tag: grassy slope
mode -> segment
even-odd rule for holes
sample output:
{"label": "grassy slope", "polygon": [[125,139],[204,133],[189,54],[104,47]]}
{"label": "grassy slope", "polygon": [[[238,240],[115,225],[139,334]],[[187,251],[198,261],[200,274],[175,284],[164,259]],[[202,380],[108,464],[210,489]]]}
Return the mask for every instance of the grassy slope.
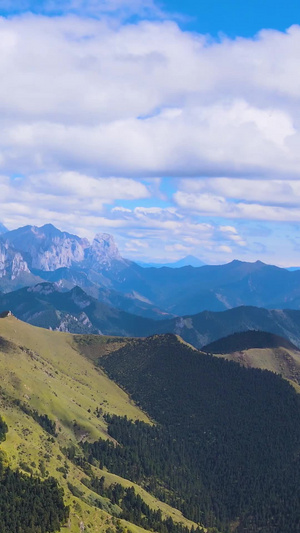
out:
{"label": "grassy slope", "polygon": [[300,384],[300,352],[297,350],[293,350],[280,347],[276,348],[267,348],[261,349],[255,348],[229,354],[214,354],[215,356],[225,358],[237,362],[242,365],[249,368],[256,368],[265,369],[280,374],[285,378],[297,384]]}
{"label": "grassy slope", "polygon": [[[78,532],[80,521],[83,520],[87,532],[103,531],[110,527],[114,528],[115,520],[107,513],[93,506],[94,498],[103,500],[79,482],[84,476],[83,472],[64,457],[60,448],[74,444],[84,436],[93,440],[102,437],[107,438],[106,425],[103,419],[96,416],[95,409],[101,407],[103,411],[151,423],[148,418],[115,383],[108,379],[105,374],[94,366],[93,360],[101,353],[116,349],[119,344],[113,339],[89,336],[74,336],[70,334],[50,331],[28,325],[11,316],[0,320],[0,336],[10,342],[0,342],[0,358],[1,386],[0,409],[9,427],[7,439],[1,446],[9,464],[16,468],[23,462],[30,466],[33,472],[40,475],[40,461],[43,461],[45,469],[58,480],[65,490],[66,501],[71,507],[70,522],[68,530],[72,533]],[[59,430],[55,442],[51,442],[47,433],[29,416],[13,403],[12,399],[18,399],[34,408],[41,414],[47,413],[50,418],[55,421]],[[137,490],[153,509],[161,508],[164,515],[191,525],[180,513],[154,498],[138,487]],[[133,483],[99,470],[98,475],[105,475],[108,483],[116,481],[126,486]],[[81,499],[75,498],[68,489],[67,481],[78,487],[84,494]],[[145,530],[131,524],[127,524],[132,533],[138,533]],[[65,465],[68,469],[67,479],[56,469]],[[90,360],[79,353],[79,347],[89,355]],[[127,522],[121,521],[124,527]]]}

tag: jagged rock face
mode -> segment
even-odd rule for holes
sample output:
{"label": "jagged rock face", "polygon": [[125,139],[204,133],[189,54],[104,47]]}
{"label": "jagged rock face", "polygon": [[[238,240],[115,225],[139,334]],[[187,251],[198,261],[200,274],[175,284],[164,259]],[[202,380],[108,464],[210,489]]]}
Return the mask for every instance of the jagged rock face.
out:
{"label": "jagged rock face", "polygon": [[56,229],[53,225],[48,224],[40,228],[33,226],[27,226],[7,233],[5,237],[9,243],[19,250],[24,253],[31,268],[44,271],[52,271],[65,267],[69,268],[78,265],[84,267],[97,269],[110,268],[114,261],[125,262],[120,255],[117,247],[112,236],[108,234],[97,234],[91,245],[88,240]]}
{"label": "jagged rock face", "polygon": [[48,224],[40,228],[33,226],[28,226],[9,232],[6,236],[7,240],[28,256],[31,268],[46,271],[52,271],[62,267],[70,267],[75,263],[81,263],[84,259],[85,250],[89,245],[88,240],[60,231],[50,224]]}
{"label": "jagged rock face", "polygon": [[24,259],[21,253],[17,252],[11,248],[8,244],[0,241],[0,278],[5,277],[9,279],[13,280],[19,276],[22,272],[30,273],[27,263]]}
{"label": "jagged rock face", "polygon": [[93,241],[91,246],[87,249],[86,253],[86,257],[89,263],[96,265],[100,265],[103,267],[110,267],[114,261],[124,262],[124,261],[120,254],[116,244],[113,237],[109,234],[105,233],[102,234],[98,233],[95,237]]}
{"label": "jagged rock face", "polygon": [[32,267],[41,270],[52,271],[62,267],[70,267],[75,263],[83,262],[85,245],[84,241],[81,243],[68,237],[62,238],[55,237],[52,241],[48,249],[44,250],[39,249],[37,252],[33,246],[30,251],[32,259]]}

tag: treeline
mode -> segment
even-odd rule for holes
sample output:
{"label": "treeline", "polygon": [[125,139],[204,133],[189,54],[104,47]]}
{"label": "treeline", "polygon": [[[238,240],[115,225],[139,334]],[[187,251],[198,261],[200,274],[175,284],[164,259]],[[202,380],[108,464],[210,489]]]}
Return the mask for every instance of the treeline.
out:
{"label": "treeline", "polygon": [[109,356],[101,359],[101,365],[159,425],[152,427],[140,422],[132,423],[125,418],[107,417],[109,433],[121,446],[115,446],[106,440],[84,445],[85,453],[89,461],[97,460],[110,471],[142,484],[159,498],[180,509],[189,519],[228,532],[234,522],[237,533],[286,533],[300,531],[300,468],[299,453],[300,431],[300,406],[299,397],[291,386],[278,376],[266,371],[246,369],[236,364],[201,354],[181,343],[172,335],[143,340],[136,340]]}
{"label": "treeline", "polygon": [[123,488],[121,484],[116,483],[105,487],[105,479],[103,475],[101,478],[93,477],[90,479],[85,478],[82,480],[88,487],[101,496],[108,498],[113,505],[118,505],[122,511],[119,517],[148,530],[154,531],[158,533],[203,533],[203,529],[197,528],[190,529],[181,524],[174,522],[171,517],[163,519],[161,510],[152,510],[144,501],[139,494],[136,494],[134,487]]}
{"label": "treeline", "polygon": [[6,434],[8,430],[8,427],[4,420],[3,420],[1,416],[0,417],[0,442],[3,442],[6,438]]}
{"label": "treeline", "polygon": [[26,404],[17,399],[13,401],[23,412],[30,416],[47,432],[51,435],[55,437],[57,436],[56,430],[56,426],[55,422],[50,419],[47,414],[41,414],[36,410],[31,408]]}
{"label": "treeline", "polygon": [[105,416],[108,423],[108,432],[121,446],[116,446],[109,440],[100,439],[93,443],[86,442],[82,443],[82,448],[88,461],[93,464],[97,460],[100,467],[142,485],[159,499],[182,511],[184,515],[197,523],[204,523],[208,526],[225,526],[215,516],[214,503],[208,490],[199,476],[197,449],[194,454],[184,440],[176,438],[165,428],[158,426],[151,426],[139,421],[133,423],[126,418],[114,416]]}
{"label": "treeline", "polygon": [[[4,466],[0,456],[0,529],[1,533],[53,533],[59,531],[62,525],[67,521],[69,514],[69,508],[64,505],[63,496],[63,489],[59,488],[56,480],[50,477],[43,481],[38,478],[27,475]],[[0,416],[0,441],[3,441],[8,428],[6,424]]]}

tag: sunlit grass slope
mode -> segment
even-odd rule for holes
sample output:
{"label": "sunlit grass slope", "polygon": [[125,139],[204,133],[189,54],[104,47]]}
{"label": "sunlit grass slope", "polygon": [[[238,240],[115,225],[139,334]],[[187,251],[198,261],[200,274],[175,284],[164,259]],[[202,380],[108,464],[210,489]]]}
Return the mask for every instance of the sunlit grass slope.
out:
{"label": "sunlit grass slope", "polygon": [[[102,414],[109,413],[151,423],[147,415],[134,404],[127,394],[105,375],[94,363],[100,355],[116,349],[123,343],[122,339],[88,336],[75,336],[67,333],[55,332],[31,326],[18,320],[13,315],[0,319],[0,370],[1,374],[0,395],[0,412],[9,427],[6,440],[0,448],[6,462],[14,468],[20,468],[42,477],[50,475],[58,479],[65,492],[65,501],[70,507],[70,522],[61,531],[80,532],[80,523],[84,524],[84,531],[92,533],[109,529],[115,531],[119,520],[109,514],[109,504],[102,498],[86,487],[80,480],[87,475],[64,456],[63,449],[72,445],[76,447],[81,439],[95,440],[101,437],[108,438],[106,427]],[[174,521],[192,525],[180,512],[157,500],[141,488],[135,485],[136,490],[151,508],[162,510],[164,516],[171,516]],[[40,414],[47,414],[50,419],[56,423],[57,437],[52,437],[29,415],[20,407],[19,401]],[[132,482],[94,468],[96,475],[104,475],[108,484],[118,482],[126,487],[132,485]],[[134,533],[145,531],[139,527],[121,520],[119,524]],[[81,493],[80,498],[74,496],[69,490],[68,483],[78,488]],[[95,506],[95,499],[102,501],[103,511]]]}

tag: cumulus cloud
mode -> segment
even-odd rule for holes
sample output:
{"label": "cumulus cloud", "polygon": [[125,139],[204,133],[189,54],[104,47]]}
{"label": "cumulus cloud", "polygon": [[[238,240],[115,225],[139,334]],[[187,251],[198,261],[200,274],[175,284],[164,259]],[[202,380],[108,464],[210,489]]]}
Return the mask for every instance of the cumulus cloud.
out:
{"label": "cumulus cloud", "polygon": [[63,221],[65,229],[73,231],[77,228],[83,227],[85,233],[90,231],[91,227],[101,226],[106,204],[110,205],[119,200],[137,200],[149,197],[149,191],[145,185],[135,180],[118,178],[107,178],[99,179],[74,172],[63,172],[55,174],[35,175],[25,177],[16,177],[12,179],[7,176],[0,176],[0,203],[2,219],[6,221],[7,227],[11,228],[31,222],[37,224],[50,222],[57,223],[59,227]]}
{"label": "cumulus cloud", "polygon": [[[24,11],[22,15],[0,18],[0,173],[0,203],[3,221],[10,227],[31,223],[53,222],[59,227],[85,235],[104,229],[115,234],[121,247],[134,257],[177,258],[186,253],[193,253],[211,262],[220,255],[227,259],[232,254],[246,254],[246,244],[254,251],[267,249],[266,245],[254,240],[238,222],[248,220],[299,221],[300,193],[300,77],[300,26],[293,26],[284,33],[266,29],[252,39],[221,39],[217,42],[207,37],[182,31],[174,21],[167,20],[152,1],[90,0],[72,0],[35,2],[0,0],[2,10]],[[135,24],[128,20],[135,13]],[[174,184],[166,186],[167,178]]]}
{"label": "cumulus cloud", "polygon": [[300,180],[251,180],[227,178],[213,178],[200,180],[180,180],[179,189],[174,195],[174,200],[181,209],[187,210],[206,216],[221,216],[227,218],[238,218],[246,220],[254,219],[276,221],[300,221]]}
{"label": "cumulus cloud", "polygon": [[232,219],[240,218],[246,220],[293,221],[300,221],[300,212],[299,208],[273,206],[255,203],[246,203],[246,201],[236,202],[232,202],[223,197],[210,194],[193,194],[179,191],[173,196],[179,207],[187,211],[207,216],[217,216]]}
{"label": "cumulus cloud", "polygon": [[143,21],[137,24],[113,25],[104,16],[98,20],[76,16],[54,17],[25,15],[0,21],[0,74],[2,82],[0,89],[1,132],[0,137],[1,169],[13,172],[75,170],[107,176],[115,175],[156,176],[226,176],[295,177],[299,175],[299,86],[300,28],[296,25],[286,32],[264,31],[255,39],[240,39],[211,42],[202,36],[181,31],[173,21]]}

